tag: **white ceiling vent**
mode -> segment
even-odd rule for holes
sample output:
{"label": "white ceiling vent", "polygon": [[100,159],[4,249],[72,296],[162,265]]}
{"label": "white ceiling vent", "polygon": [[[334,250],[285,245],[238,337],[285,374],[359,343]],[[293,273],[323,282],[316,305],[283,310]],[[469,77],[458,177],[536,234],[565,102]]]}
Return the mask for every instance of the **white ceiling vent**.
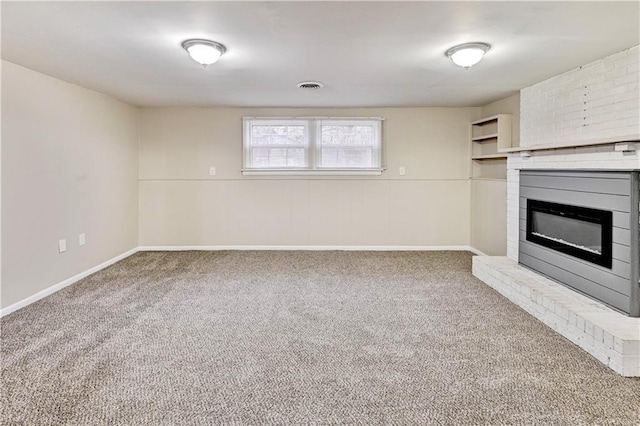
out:
{"label": "white ceiling vent", "polygon": [[304,90],[317,90],[323,87],[324,85],[323,83],[315,81],[304,81],[297,84],[297,87]]}

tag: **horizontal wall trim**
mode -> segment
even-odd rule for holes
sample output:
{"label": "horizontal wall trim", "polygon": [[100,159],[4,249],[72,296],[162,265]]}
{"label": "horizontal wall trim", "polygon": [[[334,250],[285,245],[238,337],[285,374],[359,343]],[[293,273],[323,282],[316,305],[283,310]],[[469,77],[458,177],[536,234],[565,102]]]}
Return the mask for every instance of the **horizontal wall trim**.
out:
{"label": "horizontal wall trim", "polygon": [[80,273],[42,290],[37,293],[22,300],[6,307],[0,310],[0,317],[3,317],[35,302],[60,290],[82,279],[134,254],[139,251],[138,246],[128,251],[112,258],[98,265],[88,269]]}
{"label": "horizontal wall trim", "polygon": [[138,247],[138,251],[210,251],[233,250],[243,251],[244,250],[255,250],[308,251],[327,251],[331,250],[336,251],[469,251],[477,255],[485,255],[484,253],[470,246],[463,245],[447,246],[407,246],[403,245],[375,246],[347,246],[339,245],[333,246],[325,245],[321,246],[309,245],[221,245],[217,246],[209,245],[186,245],[182,246],[142,246]]}

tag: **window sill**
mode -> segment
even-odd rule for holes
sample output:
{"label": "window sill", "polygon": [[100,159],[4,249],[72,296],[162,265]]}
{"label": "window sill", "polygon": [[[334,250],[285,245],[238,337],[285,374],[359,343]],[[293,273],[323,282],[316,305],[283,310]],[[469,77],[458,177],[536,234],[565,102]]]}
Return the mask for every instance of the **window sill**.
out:
{"label": "window sill", "polygon": [[242,170],[242,174],[245,176],[377,176],[381,175],[384,169],[372,169],[360,170],[348,169],[314,170],[305,170],[265,169],[252,169],[250,170]]}

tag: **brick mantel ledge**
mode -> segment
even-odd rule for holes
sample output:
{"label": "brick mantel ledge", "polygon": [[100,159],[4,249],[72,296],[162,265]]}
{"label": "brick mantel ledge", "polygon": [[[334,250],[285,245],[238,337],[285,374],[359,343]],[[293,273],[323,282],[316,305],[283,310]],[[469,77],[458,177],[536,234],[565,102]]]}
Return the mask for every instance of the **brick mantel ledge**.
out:
{"label": "brick mantel ledge", "polygon": [[502,153],[514,153],[526,151],[555,150],[553,149],[573,148],[586,147],[602,145],[612,145],[622,143],[630,143],[635,144],[640,143],[640,134],[636,134],[634,135],[630,135],[615,137],[607,137],[603,138],[580,141],[561,142],[549,144],[535,144],[527,146],[521,146],[501,149],[497,150]]}

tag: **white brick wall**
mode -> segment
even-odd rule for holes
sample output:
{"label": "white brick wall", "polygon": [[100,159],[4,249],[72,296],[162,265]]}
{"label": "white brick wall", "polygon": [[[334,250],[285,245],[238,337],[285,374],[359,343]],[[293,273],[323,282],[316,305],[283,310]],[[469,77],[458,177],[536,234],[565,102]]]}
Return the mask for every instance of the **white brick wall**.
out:
{"label": "white brick wall", "polygon": [[521,90],[521,123],[520,146],[525,147],[544,144],[585,141],[602,138],[635,135],[640,135],[640,47],[639,45],[559,75]]}
{"label": "white brick wall", "polygon": [[[575,143],[597,139],[630,136],[640,139],[640,46],[636,46],[559,75],[521,90],[520,123],[520,147],[528,147],[558,143]],[[627,169],[640,170],[640,144],[636,144],[636,151],[629,153],[615,152],[612,145],[531,151],[529,157],[523,157],[519,154],[510,154],[508,159],[507,184],[507,256],[518,261],[519,215],[519,169],[603,169],[618,170]]]}
{"label": "white brick wall", "polygon": [[516,157],[510,156],[508,160],[507,181],[507,212],[506,216],[507,226],[507,256],[513,260],[518,261],[519,245],[519,169],[515,168]]}

